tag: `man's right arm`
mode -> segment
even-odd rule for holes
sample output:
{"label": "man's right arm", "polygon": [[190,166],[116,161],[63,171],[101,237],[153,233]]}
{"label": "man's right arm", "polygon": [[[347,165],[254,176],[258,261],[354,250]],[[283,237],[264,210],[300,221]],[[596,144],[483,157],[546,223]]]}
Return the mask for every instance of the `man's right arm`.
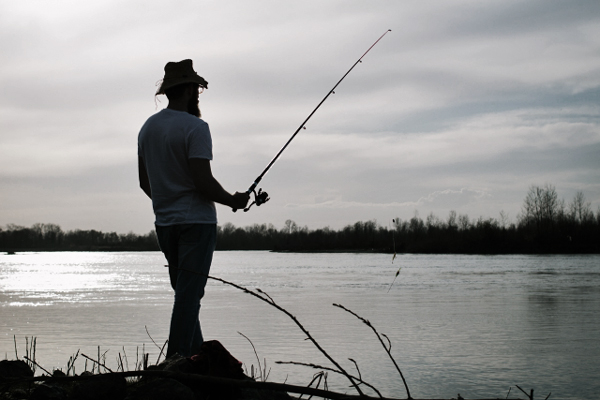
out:
{"label": "man's right arm", "polygon": [[205,197],[212,201],[229,206],[234,209],[242,209],[247,205],[249,198],[249,194],[244,192],[243,193],[237,192],[233,195],[226,191],[214,177],[211,168],[210,160],[201,158],[190,158],[188,163],[196,189]]}
{"label": "man's right arm", "polygon": [[141,188],[146,194],[150,199],[152,199],[151,190],[150,184],[145,165],[143,158],[140,156],[138,156],[138,165],[139,183]]}

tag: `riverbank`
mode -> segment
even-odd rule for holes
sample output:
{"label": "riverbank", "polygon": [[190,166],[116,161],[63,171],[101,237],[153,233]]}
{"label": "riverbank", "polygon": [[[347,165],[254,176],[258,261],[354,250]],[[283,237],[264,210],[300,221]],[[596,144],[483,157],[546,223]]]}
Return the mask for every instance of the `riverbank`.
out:
{"label": "riverbank", "polygon": [[[324,370],[314,375],[325,380],[315,379],[307,386],[301,386],[258,380],[245,374],[239,369],[232,369],[232,359],[224,360],[214,354],[210,357],[202,353],[187,359],[176,355],[157,365],[147,366],[144,370],[115,372],[109,371],[100,372],[102,364],[98,364],[97,373],[86,371],[78,375],[69,375],[57,370],[35,377],[31,366],[35,366],[35,360],[0,360],[0,398],[26,400],[168,400],[287,400],[298,399],[289,394],[336,400],[399,400],[400,398],[383,397],[377,389],[372,387],[378,396],[365,395],[359,385],[355,387],[357,394],[342,393],[328,390]],[[533,389],[528,393],[516,385],[529,399],[533,400]],[[520,400],[520,398],[509,398],[512,386],[505,398],[509,400]],[[369,385],[357,378],[362,385]],[[464,400],[459,393],[457,399]]]}
{"label": "riverbank", "polygon": [[[223,364],[224,360],[201,353],[191,358],[183,358],[176,355],[157,365],[145,366],[145,370],[115,372],[108,370],[99,363],[95,372],[86,371],[78,375],[68,375],[58,369],[35,377],[31,367],[36,365],[34,361],[6,360],[0,361],[0,398],[13,399],[50,400],[204,400],[212,399],[234,400],[287,400],[291,398],[286,391],[311,394],[312,389],[299,388],[271,383],[259,382],[243,373],[240,368],[234,371],[229,364]],[[336,398],[334,393],[330,398]]]}

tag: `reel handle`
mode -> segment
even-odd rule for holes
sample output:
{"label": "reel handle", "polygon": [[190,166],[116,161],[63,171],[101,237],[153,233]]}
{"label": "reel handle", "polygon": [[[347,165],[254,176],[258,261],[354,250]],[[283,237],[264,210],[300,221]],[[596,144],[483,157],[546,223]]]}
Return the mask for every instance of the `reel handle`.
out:
{"label": "reel handle", "polygon": [[[254,195],[254,201],[252,201],[248,207],[244,208],[244,212],[247,212],[255,203],[258,207],[259,206],[265,203],[270,200],[270,197],[268,197],[268,193],[262,191],[262,188],[259,188],[258,194],[253,188],[250,192],[249,190],[248,193],[253,193]],[[237,209],[232,209],[233,213],[237,212]]]}

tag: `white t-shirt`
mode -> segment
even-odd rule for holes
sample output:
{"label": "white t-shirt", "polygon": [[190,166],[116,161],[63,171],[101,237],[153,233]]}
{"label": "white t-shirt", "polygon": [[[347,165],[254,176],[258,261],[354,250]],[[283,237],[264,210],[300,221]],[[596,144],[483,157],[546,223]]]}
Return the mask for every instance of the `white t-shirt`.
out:
{"label": "white t-shirt", "polygon": [[186,112],[168,109],[164,109],[149,118],[141,128],[138,138],[138,155],[143,158],[150,183],[153,207],[156,218],[155,224],[161,226],[192,223],[217,223],[215,203],[200,195],[195,187],[188,165],[188,160],[192,158],[200,158],[212,160],[212,141],[208,123]]}

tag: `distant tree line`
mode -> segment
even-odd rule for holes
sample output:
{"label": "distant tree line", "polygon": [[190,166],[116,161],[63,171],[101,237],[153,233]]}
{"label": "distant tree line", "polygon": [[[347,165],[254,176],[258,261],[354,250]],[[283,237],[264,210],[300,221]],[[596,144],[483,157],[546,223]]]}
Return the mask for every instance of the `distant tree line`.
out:
{"label": "distant tree line", "polygon": [[277,230],[270,224],[257,224],[243,228],[237,228],[229,223],[221,227],[218,245],[221,249],[233,250],[260,249],[282,251],[366,251],[412,253],[509,254],[560,253],[600,253],[600,208],[595,215],[591,208],[591,203],[586,201],[582,192],[578,192],[572,202],[568,204],[558,198],[555,188],[551,184],[543,187],[531,186],[516,223],[510,222],[505,212],[500,212],[499,218],[480,218],[471,220],[468,215],[450,211],[445,221],[431,213],[423,220],[417,214],[408,220],[393,218],[391,227],[381,226],[375,221],[357,222],[340,230],[324,229],[310,230],[306,227],[298,227],[293,221],[287,220],[283,229]]}
{"label": "distant tree line", "polygon": [[[559,253],[600,253],[600,207],[595,214],[582,192],[578,192],[570,204],[558,199],[554,185],[530,187],[516,222],[510,222],[505,212],[500,212],[499,218],[480,218],[471,220],[468,215],[451,211],[444,221],[431,213],[423,220],[417,214],[408,220],[394,219],[389,226],[381,226],[375,221],[360,221],[339,230],[327,228],[312,230],[299,226],[291,220],[286,221],[283,228],[278,230],[271,224],[256,224],[241,228],[228,223],[218,227],[217,250],[263,250],[286,251],[364,251],[410,253],[512,254]],[[51,250],[93,251],[142,250],[158,250],[155,232],[151,232],[146,235],[106,233],[80,230],[64,232],[55,224],[36,224],[29,228],[13,225],[0,230],[0,251]]]}
{"label": "distant tree line", "polygon": [[57,224],[49,224],[37,223],[29,228],[12,224],[8,224],[5,229],[0,228],[0,251],[26,251],[30,250],[43,251],[135,251],[158,250],[156,235],[153,230],[146,235],[138,235],[133,233],[119,234],[114,232],[106,233],[94,230],[81,230],[63,231]]}

